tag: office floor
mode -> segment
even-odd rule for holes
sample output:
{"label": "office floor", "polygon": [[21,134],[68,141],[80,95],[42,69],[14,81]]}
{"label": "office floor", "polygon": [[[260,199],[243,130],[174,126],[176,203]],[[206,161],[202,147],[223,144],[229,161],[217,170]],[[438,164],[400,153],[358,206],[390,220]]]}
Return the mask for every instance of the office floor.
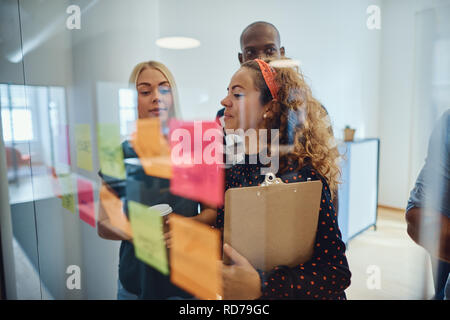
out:
{"label": "office floor", "polygon": [[397,299],[403,300],[418,299],[430,299],[433,295],[434,286],[432,282],[431,267],[428,255],[425,250],[413,242],[408,236],[406,223],[404,219],[404,213],[398,210],[379,208],[377,226],[376,230],[372,227],[349,241],[347,248],[347,255],[350,268],[352,272],[352,284],[346,291],[348,299],[390,300]]}
{"label": "office floor", "polygon": [[[425,251],[411,240],[406,233],[406,225],[402,212],[379,208],[377,229],[371,228],[357,236],[348,243],[347,255],[352,275],[352,284],[346,291],[348,299],[388,300],[395,299],[405,300],[416,299],[430,299],[433,294],[433,288],[429,258]],[[40,286],[38,274],[29,261],[19,244],[14,240],[15,264],[16,270],[17,292],[19,299],[53,299],[44,286]],[[377,271],[379,271],[379,283],[377,283]]]}
{"label": "office floor", "polygon": [[16,281],[16,292],[18,300],[39,300],[43,299],[48,300],[53,300],[53,298],[49,292],[43,284],[39,280],[39,275],[36,269],[32,264],[28,257],[14,237],[13,239],[14,260],[16,275],[15,273]]}

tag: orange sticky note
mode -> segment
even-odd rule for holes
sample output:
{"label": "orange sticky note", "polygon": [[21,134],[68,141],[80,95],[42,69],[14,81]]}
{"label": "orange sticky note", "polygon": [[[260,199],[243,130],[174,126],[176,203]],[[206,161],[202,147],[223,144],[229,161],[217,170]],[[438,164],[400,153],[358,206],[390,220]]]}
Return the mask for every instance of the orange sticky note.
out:
{"label": "orange sticky note", "polygon": [[104,185],[100,188],[100,194],[99,196],[101,204],[106,212],[109,218],[111,225],[115,227],[124,232],[127,236],[132,237],[132,233],[130,223],[128,219],[123,211],[123,204],[121,200],[114,194]]}
{"label": "orange sticky note", "polygon": [[204,224],[175,214],[171,214],[169,219],[172,236],[171,241],[170,255],[171,273],[171,281],[176,285],[180,287],[201,299],[207,299],[214,300],[221,299],[222,295],[222,278],[219,261],[221,260],[220,251],[220,231]]}
{"label": "orange sticky note", "polygon": [[170,179],[172,175],[170,155],[170,147],[168,141],[161,132],[161,124],[159,118],[148,118],[146,119],[139,119],[136,126],[137,131],[132,140],[133,146],[140,159],[142,165],[146,174],[152,176],[168,179]]}

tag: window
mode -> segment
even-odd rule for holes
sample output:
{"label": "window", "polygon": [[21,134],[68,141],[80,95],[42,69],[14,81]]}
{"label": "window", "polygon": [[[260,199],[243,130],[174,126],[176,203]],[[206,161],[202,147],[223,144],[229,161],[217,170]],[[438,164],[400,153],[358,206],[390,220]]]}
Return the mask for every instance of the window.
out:
{"label": "window", "polygon": [[132,126],[137,118],[136,109],[136,94],[135,90],[122,88],[123,89],[119,89],[119,99],[120,121],[120,132],[121,136],[128,136],[133,130]]}
{"label": "window", "polygon": [[26,95],[26,87],[21,85],[10,85],[2,84],[0,87],[0,97],[3,135],[4,141],[8,143],[13,141],[18,142],[29,141],[34,139],[33,130],[32,112],[29,110]]}

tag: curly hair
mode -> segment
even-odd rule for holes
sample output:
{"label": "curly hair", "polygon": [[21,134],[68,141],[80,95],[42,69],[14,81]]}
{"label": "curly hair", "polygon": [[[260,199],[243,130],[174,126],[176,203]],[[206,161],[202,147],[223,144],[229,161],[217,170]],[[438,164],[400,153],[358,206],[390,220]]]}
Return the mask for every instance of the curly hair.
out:
{"label": "curly hair", "polygon": [[[297,163],[299,169],[306,165],[311,165],[327,182],[330,188],[332,196],[336,194],[340,179],[341,172],[338,163],[340,156],[327,112],[320,102],[313,97],[311,91],[298,67],[286,66],[288,67],[274,66],[270,60],[266,60],[276,72],[275,80],[279,88],[277,100],[273,99],[257,62],[252,60],[242,64],[241,68],[247,68],[253,71],[253,78],[256,89],[261,92],[260,99],[261,104],[269,107],[269,116],[263,119],[262,127],[268,129],[279,129],[280,157],[280,169],[282,174],[286,169],[289,163]],[[290,59],[280,60],[287,63]]]}

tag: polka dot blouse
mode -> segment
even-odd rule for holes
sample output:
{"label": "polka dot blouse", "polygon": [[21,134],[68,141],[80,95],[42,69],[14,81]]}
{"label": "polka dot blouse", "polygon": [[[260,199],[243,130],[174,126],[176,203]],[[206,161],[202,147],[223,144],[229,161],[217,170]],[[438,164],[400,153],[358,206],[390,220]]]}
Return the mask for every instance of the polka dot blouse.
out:
{"label": "polka dot blouse", "polygon": [[[334,207],[332,203],[331,194],[326,180],[322,177],[310,166],[306,166],[297,171],[295,164],[291,164],[283,174],[277,176],[287,183],[307,181],[308,177],[312,180],[321,180],[323,184],[319,217],[313,256],[309,261],[291,268],[286,266],[279,266],[268,272],[259,271],[262,285],[262,299],[314,299],[319,300],[334,299],[338,300],[347,299],[344,291],[350,284],[351,274],[345,254],[346,247],[342,240]],[[249,164],[249,157],[245,157],[245,164],[238,164],[226,170],[225,189],[260,185],[264,180],[264,176],[260,174],[261,164]],[[223,229],[224,219],[224,207],[218,209],[215,227]]]}

